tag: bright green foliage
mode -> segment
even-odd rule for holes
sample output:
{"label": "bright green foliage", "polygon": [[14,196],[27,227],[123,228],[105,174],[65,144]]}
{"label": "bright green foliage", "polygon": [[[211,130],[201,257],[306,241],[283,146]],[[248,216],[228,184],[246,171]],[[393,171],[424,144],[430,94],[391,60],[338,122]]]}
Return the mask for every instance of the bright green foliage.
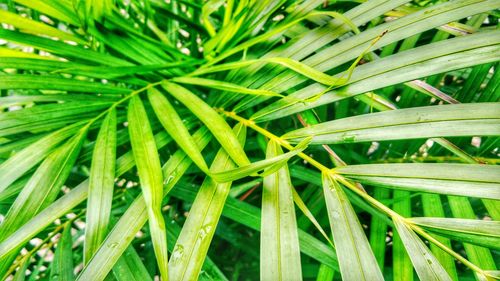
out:
{"label": "bright green foliage", "polygon": [[364,1],[284,0],[43,0],[0,0],[0,225],[0,279],[17,280],[317,280],[488,280],[499,279],[500,207],[500,70],[499,0],[368,0]]}

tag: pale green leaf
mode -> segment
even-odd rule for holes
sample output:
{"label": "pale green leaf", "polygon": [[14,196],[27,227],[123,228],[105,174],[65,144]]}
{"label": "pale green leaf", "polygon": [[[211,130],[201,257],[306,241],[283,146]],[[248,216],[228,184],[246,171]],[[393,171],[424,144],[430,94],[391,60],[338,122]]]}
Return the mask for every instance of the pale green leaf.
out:
{"label": "pale green leaf", "polygon": [[147,208],[149,223],[154,249],[161,275],[164,280],[168,280],[168,259],[166,233],[165,224],[161,209],[163,196],[163,176],[161,170],[161,166],[157,148],[147,115],[141,100],[137,95],[130,99],[128,110],[129,133],[134,157],[139,175],[140,182]]}
{"label": "pale green leaf", "polygon": [[[147,206],[142,193],[134,201],[107,236],[101,247],[97,252],[94,257],[82,271],[76,280],[85,280],[104,279],[108,273],[134,238],[136,234],[143,226],[147,221],[148,217]],[[164,194],[168,194],[170,190],[184,174],[191,164],[191,160],[182,150],[178,150],[163,167],[164,178],[166,179],[164,183]],[[201,129],[192,136],[202,150],[205,147],[211,138],[206,129]],[[129,164],[129,168],[133,166],[133,162]],[[117,165],[120,165],[120,161],[117,161]]]}
{"label": "pale green leaf", "polygon": [[394,223],[397,230],[412,262],[417,274],[421,280],[451,280],[448,274],[424,243],[400,218],[394,218]]}
{"label": "pale green leaf", "polygon": [[25,32],[33,34],[39,34],[64,40],[71,41],[81,44],[85,44],[85,41],[78,37],[72,34],[62,31],[59,29],[52,27],[48,25],[19,15],[0,9],[0,22],[12,25],[17,28]]}
{"label": "pale green leaf", "polygon": [[[260,251],[260,272],[261,280],[302,280],[302,275],[297,227],[292,192],[292,186],[288,168],[285,164],[276,172],[265,177],[263,185],[262,204]],[[271,158],[284,154],[280,145],[273,141],[269,142],[266,154],[266,158]]]}
{"label": "pale green leaf", "polygon": [[359,221],[355,212],[340,185],[330,174],[323,174],[323,188],[329,219],[337,254],[339,260],[340,270],[343,280],[384,280],[382,274]]}
{"label": "pale green leaf", "polygon": [[312,144],[350,143],[355,142],[421,138],[455,136],[493,136],[500,135],[500,103],[478,103],[420,107],[382,112],[346,118],[331,121],[296,130],[286,134],[282,137],[294,143],[312,135]]}
{"label": "pale green leaf", "polygon": [[8,236],[54,201],[59,193],[62,186],[69,175],[79,153],[82,143],[86,136],[87,128],[82,128],[78,134],[73,137],[62,146],[51,153],[41,164],[17,197],[14,203],[9,210],[3,222],[0,231],[0,240],[4,240]]}
{"label": "pale green leaf", "polygon": [[305,64],[295,60],[289,58],[273,57],[269,58],[263,58],[252,60],[241,61],[228,63],[199,69],[188,75],[193,76],[197,76],[205,74],[230,70],[241,68],[251,65],[261,63],[268,63],[279,64],[319,83],[321,83],[329,86],[341,84],[348,81],[344,79],[335,78],[313,68]]}
{"label": "pale green leaf", "polygon": [[348,177],[354,179],[363,183],[403,190],[418,191],[451,195],[455,195],[493,199],[500,200],[500,166],[469,164],[423,163],[408,163],[406,164],[382,164],[352,165],[335,168],[335,171]]}
{"label": "pale green leaf", "polygon": [[[258,122],[266,121],[286,116],[340,100],[388,86],[432,75],[483,63],[496,61],[500,52],[498,30],[488,32],[480,32],[476,34],[429,44],[390,56],[356,67],[347,86],[329,92],[316,99],[309,102],[303,102],[326,90],[327,86],[316,83],[305,87],[284,98],[273,103],[253,115],[252,119]],[[346,74],[341,73],[336,76],[341,77]]]}
{"label": "pale green leaf", "polygon": [[16,180],[20,178],[21,176],[32,168],[45,158],[53,149],[63,141],[77,132],[82,125],[82,123],[77,123],[56,131],[42,138],[18,152],[0,164],[0,178],[3,178],[0,182],[0,191],[3,191]]}

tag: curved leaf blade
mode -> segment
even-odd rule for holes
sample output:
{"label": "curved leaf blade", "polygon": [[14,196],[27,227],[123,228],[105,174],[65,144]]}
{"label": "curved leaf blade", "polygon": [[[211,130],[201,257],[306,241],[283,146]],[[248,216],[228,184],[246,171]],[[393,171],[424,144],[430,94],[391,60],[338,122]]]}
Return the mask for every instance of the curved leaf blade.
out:
{"label": "curved leaf blade", "polygon": [[78,124],[71,125],[56,131],[44,137],[15,154],[0,164],[0,177],[3,181],[0,181],[0,192],[3,191],[15,181],[45,158],[59,144],[66,139],[74,134],[81,127],[82,123],[76,123]]}
{"label": "curved leaf blade", "polygon": [[220,182],[227,182],[232,181],[243,178],[247,176],[254,175],[258,172],[264,170],[262,177],[277,170],[292,157],[300,153],[307,148],[307,144],[309,143],[309,139],[305,139],[304,141],[299,144],[292,150],[286,153],[282,154],[277,154],[276,156],[255,162],[248,165],[235,168],[218,172],[212,172],[211,177]]}
{"label": "curved leaf blade", "polygon": [[195,115],[204,123],[221,145],[236,163],[240,166],[244,166],[250,164],[245,152],[239,143],[236,137],[231,129],[224,119],[216,112],[204,101],[188,90],[176,84],[168,82],[164,82],[162,85],[165,89],[169,93],[182,103]]}
{"label": "curved leaf blade", "polygon": [[190,134],[184,123],[168,99],[164,96],[156,88],[150,88],[148,91],[148,96],[154,111],[160,122],[169,134],[183,150],[203,172],[208,173],[208,167],[201,152],[193,138]]}
{"label": "curved leaf blade", "polygon": [[140,98],[136,95],[130,99],[128,110],[129,132],[132,149],[138,172],[141,186],[144,196],[144,200],[146,204],[152,241],[158,265],[161,275],[164,280],[168,280],[168,261],[166,229],[164,219],[161,211],[163,195],[163,176],[161,170],[161,166],[156,144],[145,109]]}
{"label": "curved leaf blade", "polygon": [[117,123],[116,110],[112,109],[107,115],[104,120],[99,131],[92,156],[92,161],[89,179],[89,187],[87,203],[86,222],[84,246],[84,264],[88,262],[97,250],[107,234],[110,220],[111,209],[113,197],[113,191],[115,176],[116,150],[116,131]]}
{"label": "curved leaf blade", "polygon": [[178,77],[171,80],[177,83],[184,84],[200,86],[211,88],[219,90],[233,92],[241,94],[260,96],[271,96],[283,97],[283,95],[270,91],[266,90],[256,89],[247,88],[239,86],[239,85],[227,82],[195,77]]}

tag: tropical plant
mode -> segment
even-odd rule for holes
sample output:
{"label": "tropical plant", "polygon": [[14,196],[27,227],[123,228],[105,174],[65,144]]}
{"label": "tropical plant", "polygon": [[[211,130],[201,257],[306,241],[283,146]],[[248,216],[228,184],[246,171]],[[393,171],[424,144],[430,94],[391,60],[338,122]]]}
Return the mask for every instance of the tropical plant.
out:
{"label": "tropical plant", "polygon": [[269,280],[498,280],[500,233],[500,172],[499,166],[500,100],[498,61],[500,57],[499,0],[456,0],[452,1],[408,0],[329,1],[253,0],[1,0],[0,5],[0,165],[0,277],[6,280],[155,280]]}

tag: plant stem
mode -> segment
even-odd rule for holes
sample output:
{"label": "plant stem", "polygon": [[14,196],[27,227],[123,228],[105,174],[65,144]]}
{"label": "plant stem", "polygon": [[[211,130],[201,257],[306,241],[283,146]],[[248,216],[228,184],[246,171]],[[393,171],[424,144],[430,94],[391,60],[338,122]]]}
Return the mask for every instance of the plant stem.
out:
{"label": "plant stem", "polygon": [[[437,240],[430,235],[424,230],[411,222],[377,200],[361,190],[342,175],[336,173],[334,169],[330,169],[325,166],[304,153],[296,154],[322,172],[327,174],[332,177],[332,179],[341,183],[387,215],[393,220],[397,219],[405,223],[408,227],[452,256],[457,260],[461,262],[472,270],[484,276],[487,276],[483,270]],[[238,115],[234,112],[225,111],[223,108],[215,109],[228,117],[235,120],[265,136],[271,140],[275,141],[282,146],[289,150],[293,150],[293,146],[287,141],[277,136],[263,128],[257,125],[254,121],[246,119]]]}

